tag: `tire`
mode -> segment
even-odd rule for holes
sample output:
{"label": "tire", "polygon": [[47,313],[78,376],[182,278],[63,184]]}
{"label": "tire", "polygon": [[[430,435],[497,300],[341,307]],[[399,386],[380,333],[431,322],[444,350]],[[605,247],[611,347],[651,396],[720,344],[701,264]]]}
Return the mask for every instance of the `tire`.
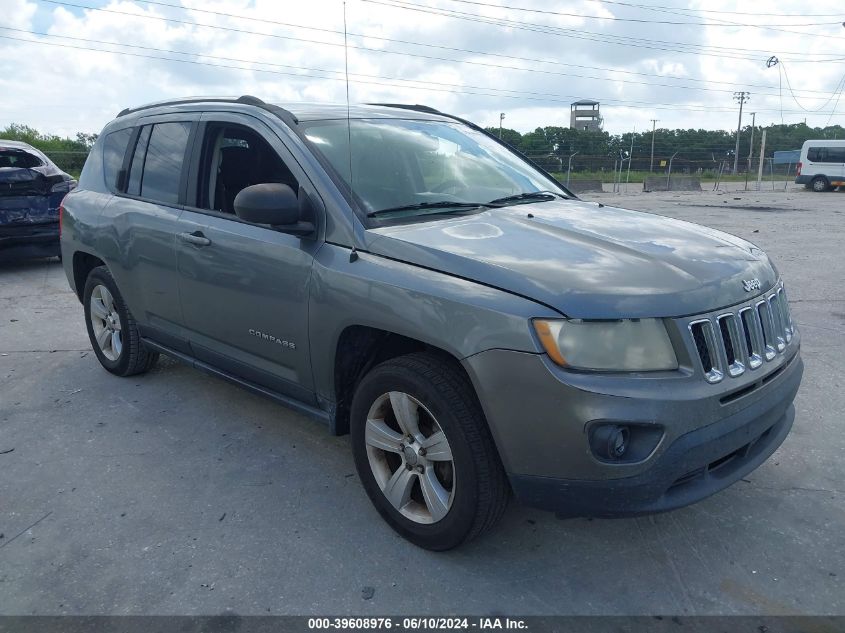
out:
{"label": "tire", "polygon": [[831,188],[829,182],[826,177],[822,176],[816,176],[811,182],[811,187],[813,191],[818,192],[822,192],[829,191]]}
{"label": "tire", "polygon": [[[381,516],[400,535],[422,548],[439,551],[451,549],[488,531],[501,518],[510,496],[507,479],[473,388],[467,377],[451,360],[429,353],[416,353],[385,361],[370,371],[358,385],[352,402],[350,426],[356,468],[365,490]],[[410,442],[406,431],[409,419],[414,440]],[[392,491],[391,500],[385,490]]]}
{"label": "tire", "polygon": [[[83,297],[86,324],[92,347],[102,366],[111,373],[124,377],[146,372],[153,368],[160,354],[148,350],[143,346],[135,320],[125,304],[114,280],[105,265],[92,269],[89,274],[84,288]],[[104,343],[98,342],[98,335]]]}

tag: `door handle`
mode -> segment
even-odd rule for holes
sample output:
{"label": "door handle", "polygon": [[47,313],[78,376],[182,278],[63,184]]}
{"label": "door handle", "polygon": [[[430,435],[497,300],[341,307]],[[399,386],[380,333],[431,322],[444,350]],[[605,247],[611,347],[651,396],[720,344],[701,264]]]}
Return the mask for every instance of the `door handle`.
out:
{"label": "door handle", "polygon": [[199,246],[211,245],[211,240],[204,236],[201,231],[196,231],[193,233],[188,233],[186,232],[178,233],[177,236],[182,241]]}

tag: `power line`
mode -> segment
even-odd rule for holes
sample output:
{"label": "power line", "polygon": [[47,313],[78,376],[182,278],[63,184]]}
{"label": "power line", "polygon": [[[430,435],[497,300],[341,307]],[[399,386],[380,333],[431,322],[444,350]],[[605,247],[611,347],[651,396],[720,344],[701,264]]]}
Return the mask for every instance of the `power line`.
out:
{"label": "power line", "polygon": [[[741,49],[734,47],[725,47],[648,39],[591,32],[580,29],[569,29],[500,18],[490,18],[471,13],[436,7],[426,8],[397,0],[390,2],[375,0],[362,0],[363,2],[401,9],[448,17],[479,23],[566,37],[570,39],[579,39],[636,48],[640,48],[714,57],[756,61],[760,61],[761,57],[752,57],[734,54],[738,52],[755,52],[749,49]],[[800,56],[793,62],[800,63],[843,61],[845,57],[818,59],[806,59],[807,52],[784,52],[780,53]],[[767,57],[769,53],[758,52]]]}
{"label": "power line", "polygon": [[792,88],[786,68],[782,62],[778,62],[779,70],[782,70],[783,75],[787,82],[787,86],[794,101],[804,111],[816,113],[823,109],[829,103],[830,103],[840,90],[840,86],[845,82],[845,75],[842,76],[833,92],[827,100],[816,109],[805,108],[798,100]]}
{"label": "power line", "polygon": [[[347,35],[376,40],[485,56],[583,69],[675,80],[689,82],[761,88],[775,88],[767,85],[714,81],[690,77],[681,77],[670,75],[663,75],[603,67],[566,63],[560,61],[507,55],[454,47],[354,33]],[[301,25],[266,19],[205,9],[184,7],[155,0],[145,0],[149,4],[180,10],[198,12],[227,18],[238,19],[342,35],[342,31],[331,29]],[[182,24],[190,24],[214,29],[223,27],[166,18],[159,16],[142,15],[88,6],[57,0],[41,0],[48,3],[98,11],[105,11],[129,16],[176,22]],[[479,65],[482,63],[464,60],[426,56],[410,53],[356,46],[350,48],[372,52],[416,56],[432,59]],[[285,38],[283,36],[239,30],[236,31],[261,36]],[[337,46],[341,44],[293,38],[297,41],[311,42]],[[492,65],[497,68],[524,70],[533,70],[499,65]],[[817,93],[828,95],[827,91],[804,90],[805,93]],[[592,77],[580,75],[563,75],[588,78]],[[669,85],[665,87],[682,87]]]}
{"label": "power line", "polygon": [[[4,30],[51,38],[58,38],[80,42],[133,48],[169,54],[191,55],[228,62],[233,62],[264,65],[283,68],[289,68],[321,72],[339,72],[325,69],[287,65],[250,59],[215,56],[197,52],[167,49],[100,40],[74,37],[0,26],[0,30]],[[617,82],[668,88],[699,91],[733,93],[731,89],[722,89],[638,81],[619,79],[613,79]],[[555,73],[551,71],[546,71],[495,65],[495,67],[530,72],[545,72],[566,77],[572,77],[606,82],[608,78],[568,73]],[[565,96],[558,93],[518,91],[496,88],[472,86],[465,86],[474,89],[489,90],[500,92],[516,92],[522,94],[557,97]],[[354,73],[356,76],[373,78],[386,79],[393,81],[418,81],[400,78]],[[777,96],[772,93],[758,93],[767,96]],[[463,60],[448,60],[462,64]],[[828,100],[832,100],[832,95]]]}
{"label": "power line", "polygon": [[[719,51],[716,53],[706,53],[695,50],[680,50],[649,45],[654,41],[644,39],[600,34],[581,30],[559,30],[552,32],[540,30],[542,32],[557,35],[565,35],[570,38],[642,48],[692,54],[701,54],[720,58],[729,57],[758,62],[762,56],[768,57],[769,52],[755,51],[733,47],[703,46],[656,40],[654,42],[670,46],[689,47],[695,49]],[[343,46],[338,43],[313,40],[271,33],[261,33],[244,29],[202,23],[146,14],[140,14],[58,0],[39,0],[46,3],[120,15],[136,18],[148,19],[186,25],[259,36],[337,46]],[[373,52],[433,59],[442,59],[421,54],[369,48],[364,46],[349,46],[351,48]],[[269,21],[275,24],[325,32],[341,35],[340,31],[280,22]],[[391,41],[413,45],[440,48],[450,48],[403,40],[393,40],[376,36],[371,38],[386,41]],[[432,13],[421,8],[413,6],[375,2],[377,4]],[[844,58],[804,59],[796,60],[803,63],[822,62],[845,60]],[[229,17],[261,21],[257,19],[218,12],[210,12]],[[755,52],[761,56],[745,57],[734,54],[742,51],[750,53]],[[512,26],[517,23],[504,23],[493,21],[487,23],[503,26]],[[156,1],[158,5],[179,9],[183,8]],[[787,53],[792,54],[808,57],[806,52]],[[370,38],[371,36],[363,34],[350,34],[364,38]],[[445,13],[433,13],[439,15],[458,17]],[[197,9],[190,9],[196,11],[206,11]],[[462,52],[473,52],[464,49]],[[460,19],[476,19],[473,17]],[[448,59],[444,61],[457,61]],[[606,37],[616,38],[611,40]],[[366,2],[374,0],[362,0]]]}
{"label": "power line", "polygon": [[677,7],[670,7],[654,5],[644,5],[625,2],[617,0],[601,0],[605,4],[610,4],[649,10],[675,10],[692,11],[704,13],[729,14],[734,15],[747,15],[771,17],[837,17],[842,15],[841,13],[823,14],[814,14],[804,13],[796,14],[747,12],[697,8],[693,9]]}
{"label": "power line", "polygon": [[[627,18],[615,16],[607,16],[585,15],[581,13],[574,13],[519,7],[483,2],[476,0],[449,0],[450,2],[516,11],[567,17],[577,17],[583,19],[592,19],[623,22],[655,24],[699,26],[734,26],[722,20],[718,22],[685,22],[654,20],[639,18]],[[789,26],[800,27],[841,25],[841,20],[831,22],[820,22],[797,24],[792,23],[786,24],[736,24],[734,25],[755,28],[767,29],[771,27]]]}
{"label": "power line", "polygon": [[[221,68],[295,77],[302,79],[317,79],[337,81],[344,81],[343,77],[329,77],[290,72],[213,63],[123,51],[118,51],[12,37],[0,35],[0,39],[12,40],[32,44],[129,56],[133,57]],[[493,88],[463,86],[458,90],[451,84],[418,80],[409,80],[375,76],[364,76],[424,85],[401,85],[366,79],[357,81],[357,83],[407,89],[415,89],[466,95],[495,97],[566,104],[571,101],[534,96],[516,91],[509,91],[515,94],[496,94]],[[680,110],[696,112],[731,111],[727,109],[693,105],[636,101],[625,101],[607,98],[601,101],[622,108],[660,110]],[[298,69],[314,72],[342,74],[342,71],[290,66],[289,69]],[[555,95],[569,99],[577,98],[577,95]],[[153,49],[149,47],[142,47],[148,50],[167,52],[163,49]],[[204,55],[193,53],[180,53],[201,57]],[[135,46],[110,43],[115,46]],[[472,92],[468,90],[482,90],[486,92]],[[265,65],[273,65],[260,62],[254,62]],[[362,76],[352,73],[353,76]]]}

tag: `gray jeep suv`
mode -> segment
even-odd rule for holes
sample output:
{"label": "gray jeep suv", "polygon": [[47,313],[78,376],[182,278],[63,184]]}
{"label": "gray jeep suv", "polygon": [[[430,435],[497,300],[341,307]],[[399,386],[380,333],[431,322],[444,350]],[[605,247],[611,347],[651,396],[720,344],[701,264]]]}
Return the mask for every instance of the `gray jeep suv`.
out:
{"label": "gray jeep suv", "polygon": [[398,533],[424,548],[449,549],[489,529],[502,514],[511,491],[523,502],[567,516],[620,516],[669,510],[701,500],[745,476],[773,453],[789,432],[803,367],[782,281],[765,252],[740,238],[680,221],[581,201],[539,168],[466,120],[417,105],[301,106],[284,109],[252,97],[175,101],[125,110],[102,131],[74,191],[63,200],[61,246],[67,278],[81,300],[94,351],[106,370],[123,377],[149,370],[161,351],[323,421],[336,434],[349,433],[360,480],[379,513]]}

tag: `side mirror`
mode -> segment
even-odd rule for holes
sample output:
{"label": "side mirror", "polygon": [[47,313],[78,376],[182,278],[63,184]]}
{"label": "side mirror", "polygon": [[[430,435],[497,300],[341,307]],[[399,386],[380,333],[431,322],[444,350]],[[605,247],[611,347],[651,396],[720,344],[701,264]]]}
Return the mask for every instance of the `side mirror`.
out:
{"label": "side mirror", "polygon": [[234,199],[234,209],[237,217],[245,221],[274,226],[284,226],[297,224],[300,219],[300,209],[297,195],[290,186],[277,183],[267,183],[249,186],[241,190]]}

